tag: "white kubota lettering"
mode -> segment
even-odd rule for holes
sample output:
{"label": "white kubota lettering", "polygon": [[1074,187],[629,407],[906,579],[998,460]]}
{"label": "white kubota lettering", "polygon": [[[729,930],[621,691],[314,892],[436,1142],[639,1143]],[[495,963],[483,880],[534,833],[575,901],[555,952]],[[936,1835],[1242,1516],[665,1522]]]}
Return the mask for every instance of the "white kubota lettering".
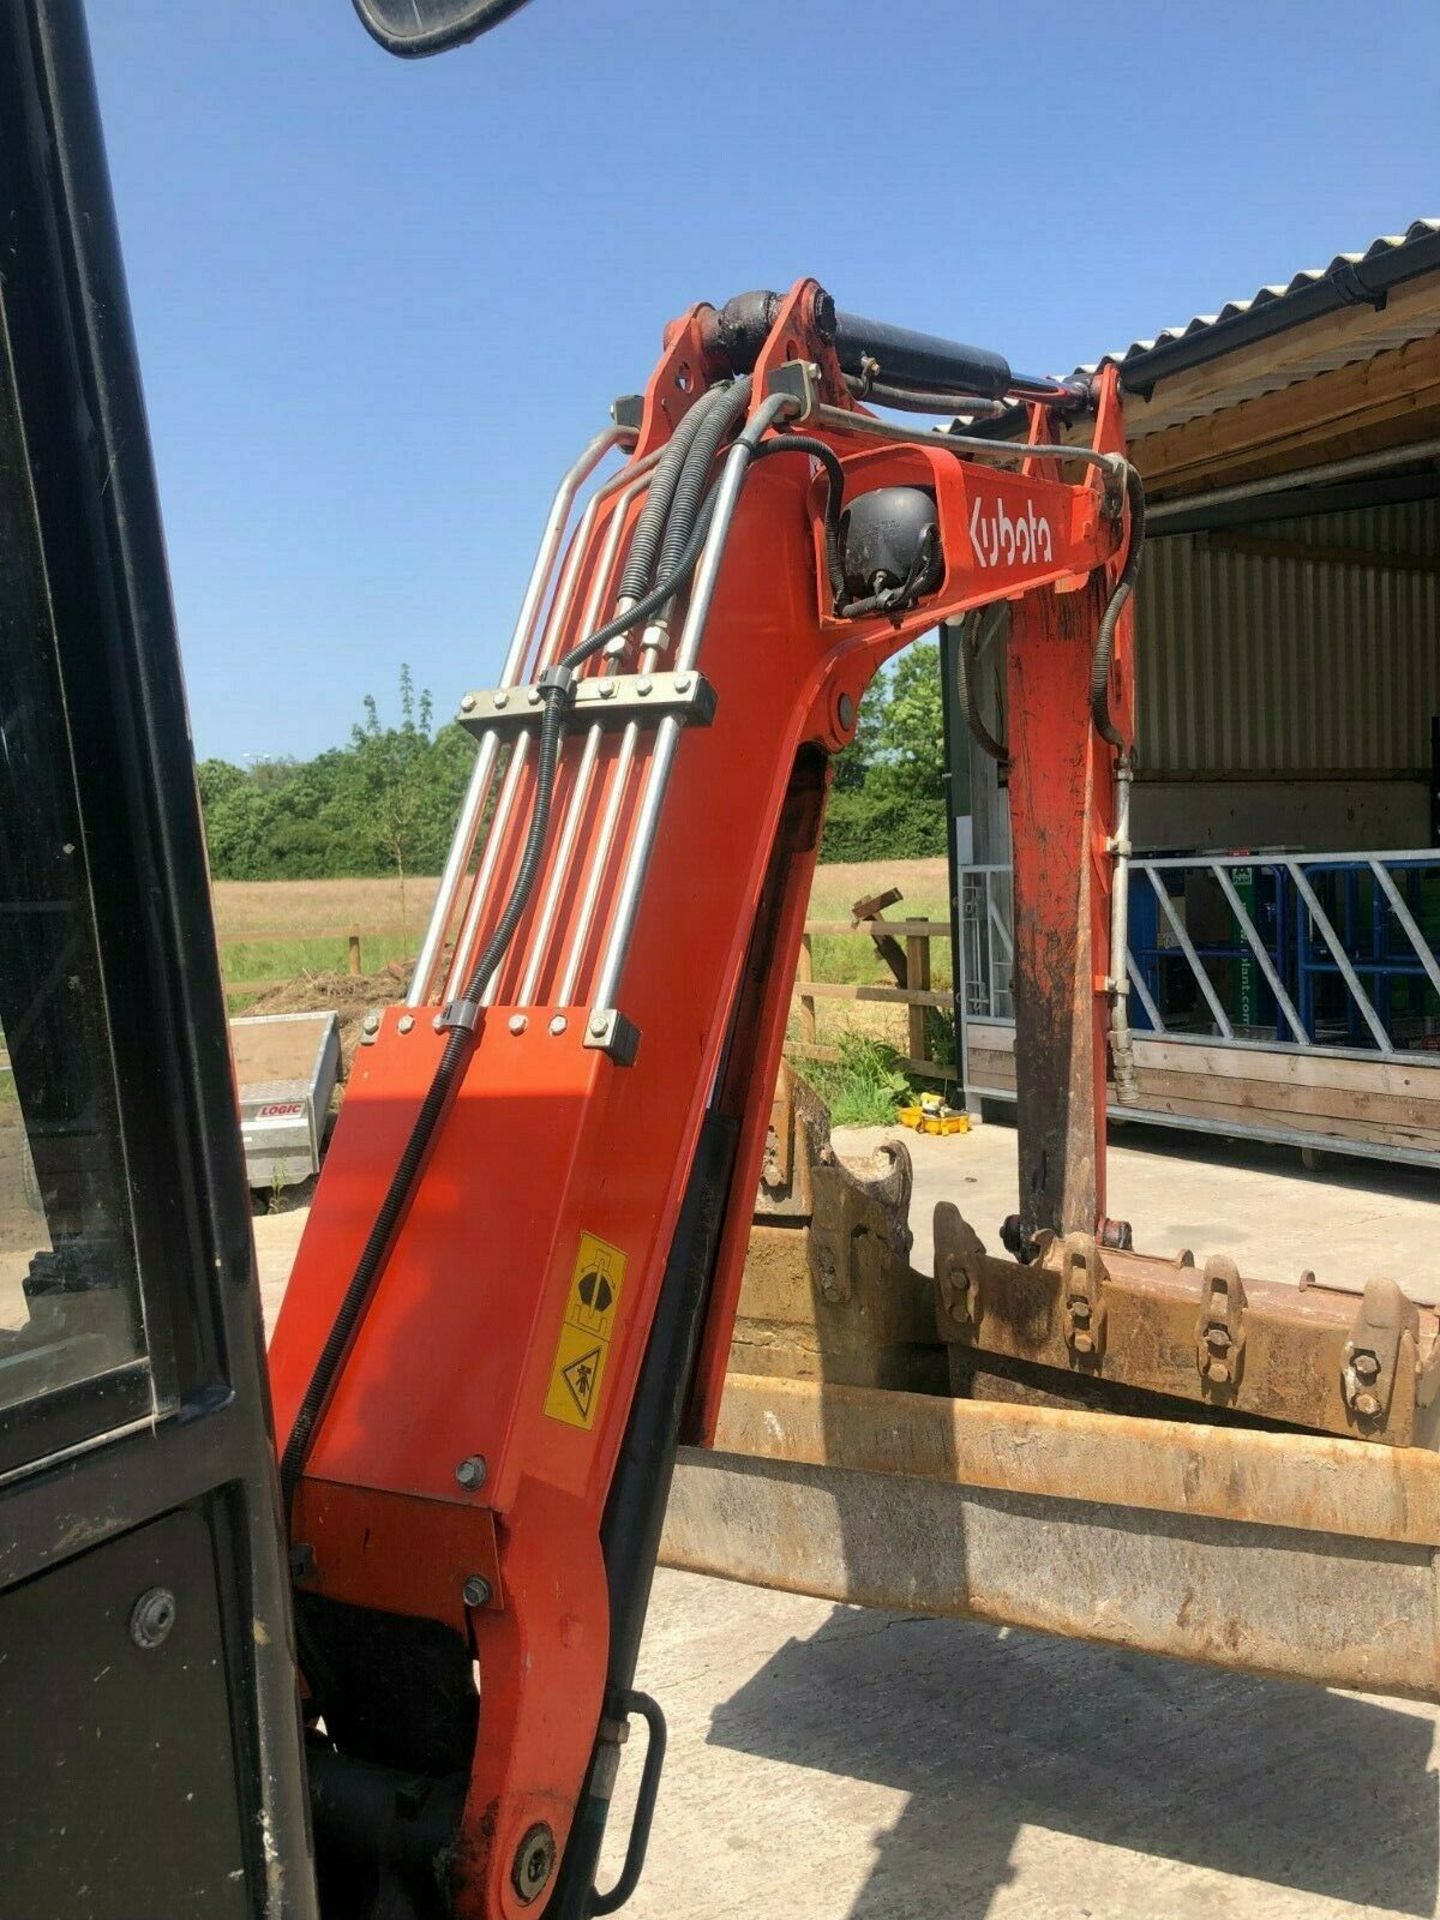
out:
{"label": "white kubota lettering", "polygon": [[976,562],[981,568],[1052,563],[1054,555],[1053,533],[1049,522],[1036,512],[1033,503],[1027,502],[1022,512],[1012,518],[1002,500],[996,500],[988,506],[977,496],[970,519],[970,530]]}

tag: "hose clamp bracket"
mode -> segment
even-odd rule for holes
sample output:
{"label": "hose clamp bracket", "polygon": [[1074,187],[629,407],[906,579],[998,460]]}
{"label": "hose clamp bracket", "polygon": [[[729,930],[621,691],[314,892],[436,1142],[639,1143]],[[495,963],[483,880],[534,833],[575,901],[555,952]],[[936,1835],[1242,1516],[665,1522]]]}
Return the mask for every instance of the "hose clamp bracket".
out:
{"label": "hose clamp bracket", "polygon": [[451,1002],[437,1014],[433,1024],[436,1032],[444,1032],[457,1030],[472,1033],[477,1030],[484,1010],[476,1001],[460,999]]}

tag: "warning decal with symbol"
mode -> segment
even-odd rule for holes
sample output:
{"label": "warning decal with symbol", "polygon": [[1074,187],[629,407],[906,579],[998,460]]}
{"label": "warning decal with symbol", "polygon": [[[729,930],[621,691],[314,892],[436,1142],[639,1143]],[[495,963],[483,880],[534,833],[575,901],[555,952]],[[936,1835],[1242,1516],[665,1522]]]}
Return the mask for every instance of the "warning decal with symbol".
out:
{"label": "warning decal with symbol", "polygon": [[619,1250],[587,1232],[581,1236],[566,1303],[566,1308],[548,1386],[544,1410],[547,1416],[587,1431],[591,1428],[599,1403],[608,1353],[626,1266],[626,1256]]}

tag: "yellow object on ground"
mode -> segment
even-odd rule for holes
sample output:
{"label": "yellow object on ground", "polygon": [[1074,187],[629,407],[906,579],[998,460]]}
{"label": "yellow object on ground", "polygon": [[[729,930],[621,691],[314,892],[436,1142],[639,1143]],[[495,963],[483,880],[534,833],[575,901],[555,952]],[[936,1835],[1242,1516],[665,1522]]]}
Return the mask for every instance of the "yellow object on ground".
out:
{"label": "yellow object on ground", "polygon": [[934,1135],[943,1135],[967,1133],[970,1125],[968,1115],[947,1105],[937,1095],[923,1095],[918,1105],[899,1108],[898,1117],[902,1124],[923,1133]]}

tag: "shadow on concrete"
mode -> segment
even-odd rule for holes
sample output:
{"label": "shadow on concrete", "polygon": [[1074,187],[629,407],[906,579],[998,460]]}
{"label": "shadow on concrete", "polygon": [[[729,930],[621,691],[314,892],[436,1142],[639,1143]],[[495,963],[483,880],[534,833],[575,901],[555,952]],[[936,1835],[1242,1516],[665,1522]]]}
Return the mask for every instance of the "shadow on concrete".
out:
{"label": "shadow on concrete", "polygon": [[[981,1920],[1009,1876],[1016,1834],[1027,1825],[1332,1899],[1428,1919],[1436,1913],[1440,1835],[1430,1717],[1348,1696],[968,1623],[839,1609],[814,1637],[790,1642],[714,1714],[709,1740],[730,1749],[898,1788],[912,1797],[893,1829],[877,1839],[877,1860],[850,1920]],[[1055,1910],[1074,1912],[1057,1886]]]}

